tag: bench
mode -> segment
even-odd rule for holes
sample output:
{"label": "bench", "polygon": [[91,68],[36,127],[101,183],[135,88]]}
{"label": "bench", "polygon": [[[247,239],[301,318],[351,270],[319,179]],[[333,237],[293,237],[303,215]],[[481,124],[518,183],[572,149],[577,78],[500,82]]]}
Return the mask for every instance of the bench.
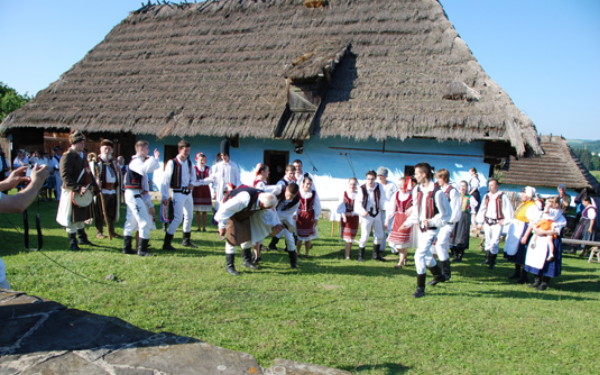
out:
{"label": "bench", "polygon": [[[591,246],[590,250],[590,254],[588,259],[588,263],[591,263],[595,255],[598,259],[597,262],[600,263],[600,241],[588,241],[565,238],[563,238],[562,241],[563,244],[576,245],[580,245]],[[583,254],[584,249],[581,254]]]}

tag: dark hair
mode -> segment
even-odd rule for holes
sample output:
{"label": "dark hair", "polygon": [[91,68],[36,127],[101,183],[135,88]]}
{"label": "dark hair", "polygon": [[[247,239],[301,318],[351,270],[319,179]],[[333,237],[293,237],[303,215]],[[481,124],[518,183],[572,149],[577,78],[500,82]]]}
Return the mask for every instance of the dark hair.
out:
{"label": "dark hair", "polygon": [[370,170],[366,172],[366,176],[371,175],[376,178],[377,176],[376,172],[374,170]]}
{"label": "dark hair", "polygon": [[415,165],[415,169],[419,169],[427,175],[428,180],[431,180],[433,176],[432,174],[432,170],[431,166],[427,163],[426,162],[422,162]]}
{"label": "dark hair", "polygon": [[303,164],[301,160],[299,159],[295,159],[292,163],[292,164],[296,163]]}
{"label": "dark hair", "polygon": [[299,190],[299,186],[295,182],[291,182],[291,183],[287,185],[286,190],[295,195],[297,194]]}
{"label": "dark hair", "polygon": [[500,185],[497,179],[493,177],[492,177],[488,179],[488,186],[490,182],[496,182],[497,185]]}
{"label": "dark hair", "polygon": [[190,142],[187,141],[182,139],[182,140],[179,141],[177,145],[178,146],[178,150],[183,149],[181,148],[186,148],[191,146]]}

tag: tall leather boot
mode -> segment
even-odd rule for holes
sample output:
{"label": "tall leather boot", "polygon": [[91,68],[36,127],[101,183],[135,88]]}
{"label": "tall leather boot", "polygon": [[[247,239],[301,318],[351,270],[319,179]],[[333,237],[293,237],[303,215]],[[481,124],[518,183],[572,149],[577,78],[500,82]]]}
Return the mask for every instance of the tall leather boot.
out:
{"label": "tall leather boot", "polygon": [[451,277],[451,274],[450,259],[441,262],[441,269],[442,275],[445,280],[445,281],[449,281]]}
{"label": "tall leather boot", "polygon": [[254,270],[258,270],[258,267],[253,264],[252,261],[252,254],[251,248],[246,248],[248,249],[243,249],[243,260],[242,265],[247,268],[253,269]]}
{"label": "tall leather boot", "polygon": [[541,284],[542,280],[542,279],[539,275],[535,275],[534,277],[534,281],[533,283],[528,285],[528,287],[537,288]]}
{"label": "tall leather boot", "polygon": [[520,277],[521,273],[521,266],[517,264],[515,264],[515,270],[512,275],[507,278],[510,279],[518,279]]}
{"label": "tall leather boot", "polygon": [[125,254],[135,254],[135,253],[132,249],[132,236],[125,236],[124,239],[123,250],[121,251]]}
{"label": "tall leather boot", "polygon": [[197,246],[192,243],[191,240],[191,232],[187,232],[186,234],[184,231],[183,236],[183,238],[182,245],[186,247],[195,248],[197,248]]}
{"label": "tall leather boot", "polygon": [[236,254],[226,254],[226,271],[230,274],[235,276],[239,276],[240,274],[236,271],[234,263],[235,255]]}
{"label": "tall leather boot", "polygon": [[295,251],[288,251],[288,254],[290,262],[290,267],[293,269],[297,268],[297,252]]}
{"label": "tall leather boot", "polygon": [[277,251],[278,250],[277,245],[279,241],[279,237],[278,239],[275,235],[274,237],[272,237],[270,242],[268,246],[268,247],[269,250],[273,250]]}
{"label": "tall leather boot", "polygon": [[458,262],[462,262],[464,254],[464,249],[459,249],[461,250],[457,250],[457,254],[456,261]]}
{"label": "tall leather boot", "polygon": [[546,276],[544,276],[541,278],[541,282],[539,285],[536,289],[540,291],[543,291],[547,289],[551,278]]}
{"label": "tall leather boot", "polygon": [[385,260],[385,259],[381,257],[381,253],[380,246],[379,244],[373,244],[373,252],[372,257],[375,261],[376,260],[384,262]]}
{"label": "tall leather boot", "polygon": [[94,244],[89,241],[86,233],[84,228],[77,230],[78,243],[82,245],[96,246]]}
{"label": "tall leather boot", "polygon": [[137,254],[140,256],[150,256],[152,255],[148,250],[149,239],[144,239],[140,238],[138,243]]}
{"label": "tall leather boot", "polygon": [[490,251],[486,251],[485,260],[480,264],[483,265],[488,265],[489,263],[489,261]]}
{"label": "tall leather boot", "polygon": [[417,285],[415,293],[413,295],[414,298],[419,298],[424,296],[425,294],[425,287],[426,275],[425,273],[423,274],[417,274]]}
{"label": "tall leather boot", "polygon": [[493,269],[495,266],[496,262],[497,254],[494,254],[490,253],[488,267],[490,268],[488,269]]}
{"label": "tall leather boot", "polygon": [[166,233],[165,231],[165,235],[162,249],[165,250],[169,251],[173,251],[176,250],[172,245],[171,243],[174,236],[174,235]]}
{"label": "tall leather boot", "polygon": [[524,268],[523,266],[521,269],[521,273],[519,278],[517,281],[518,284],[527,284],[528,282],[528,277],[527,273]]}
{"label": "tall leather boot", "polygon": [[78,242],[76,237],[76,233],[69,233],[68,236],[69,236],[70,244],[70,249],[73,251],[79,251],[81,250],[78,245]]}
{"label": "tall leather boot", "polygon": [[365,249],[364,247],[359,247],[358,259],[356,259],[360,262],[364,261],[364,257]]}
{"label": "tall leather boot", "polygon": [[446,281],[443,275],[442,274],[440,267],[436,263],[436,265],[432,267],[428,267],[428,268],[434,277],[435,278],[426,284],[428,285],[435,285],[439,283],[444,282]]}

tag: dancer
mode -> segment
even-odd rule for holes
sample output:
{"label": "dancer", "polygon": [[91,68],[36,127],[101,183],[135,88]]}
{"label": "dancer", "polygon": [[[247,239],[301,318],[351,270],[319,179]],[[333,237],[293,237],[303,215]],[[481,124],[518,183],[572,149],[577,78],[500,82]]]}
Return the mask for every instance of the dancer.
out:
{"label": "dancer", "polygon": [[459,221],[461,216],[461,202],[458,190],[449,184],[449,171],[445,169],[439,169],[435,174],[436,180],[441,189],[448,200],[451,208],[451,215],[448,222],[439,228],[439,231],[434,248],[441,265],[443,275],[446,281],[450,280],[451,276],[451,270],[449,257],[450,237],[455,223]]}
{"label": "dancer", "polygon": [[407,252],[408,247],[412,246],[412,228],[401,229],[407,218],[411,216],[413,208],[412,191],[408,190],[408,186],[413,184],[407,184],[407,180],[411,177],[400,177],[398,182],[399,190],[393,194],[389,202],[387,213],[386,224],[392,222],[393,224],[387,239],[389,245],[398,252],[399,256],[398,262],[394,267],[399,269],[406,265]]}
{"label": "dancer", "polygon": [[469,248],[470,236],[470,229],[472,221],[472,217],[477,213],[477,201],[472,196],[468,194],[468,183],[465,181],[461,181],[459,187],[460,199],[460,207],[461,215],[458,221],[454,223],[453,229],[450,239],[450,248],[454,256],[453,262],[461,262],[463,258],[465,250]]}
{"label": "dancer", "polygon": [[358,183],[357,179],[353,177],[348,180],[347,188],[342,195],[338,204],[337,213],[341,215],[340,224],[342,238],[345,243],[345,259],[347,260],[351,259],[351,248],[356,236],[359,224],[359,216],[354,210],[355,199],[356,199],[358,192]]}
{"label": "dancer", "polygon": [[101,189],[100,194],[94,198],[94,211],[96,231],[96,237],[101,239],[104,238],[103,229],[104,224],[106,224],[108,233],[110,238],[122,238],[115,231],[115,225],[119,219],[119,207],[121,188],[121,173],[113,158],[113,149],[114,145],[112,141],[105,139],[101,142],[100,150],[95,167],[91,170],[97,180],[97,182]]}
{"label": "dancer", "polygon": [[194,187],[192,191],[192,195],[194,207],[193,210],[194,210],[198,231],[206,232],[207,216],[207,212],[212,211],[211,189],[210,186],[212,182],[210,178],[210,168],[206,164],[207,160],[206,155],[200,152],[201,153],[196,154],[196,164],[193,171],[195,176],[195,179],[193,183]]}
{"label": "dancer", "polygon": [[385,261],[380,252],[380,244],[385,241],[383,225],[383,221],[381,218],[381,211],[387,199],[383,188],[376,180],[376,175],[375,171],[371,170],[366,173],[366,183],[360,186],[354,205],[354,211],[358,213],[360,217],[361,236],[359,242],[359,254],[358,261],[363,261],[364,257],[365,247],[372,229],[374,234],[372,259],[380,261]]}
{"label": "dancer", "polygon": [[320,200],[316,191],[313,187],[313,181],[311,177],[306,174],[302,180],[302,185],[299,192],[300,198],[296,221],[298,239],[296,247],[299,255],[300,254],[303,242],[305,246],[305,257],[309,257],[309,252],[311,248],[312,240],[318,237],[317,225],[321,211],[321,207]]}
{"label": "dancer", "polygon": [[406,230],[416,224],[417,224],[420,231],[418,235],[418,245],[415,255],[415,263],[417,274],[417,287],[413,297],[418,298],[423,297],[425,293],[426,269],[429,269],[434,277],[427,285],[434,285],[446,281],[434,258],[431,250],[433,243],[439,232],[439,228],[445,225],[451,216],[451,211],[448,200],[438,185],[432,181],[431,166],[427,163],[420,163],[415,166],[415,176],[418,185],[413,191],[412,196],[414,208],[410,216],[400,228],[402,230]]}

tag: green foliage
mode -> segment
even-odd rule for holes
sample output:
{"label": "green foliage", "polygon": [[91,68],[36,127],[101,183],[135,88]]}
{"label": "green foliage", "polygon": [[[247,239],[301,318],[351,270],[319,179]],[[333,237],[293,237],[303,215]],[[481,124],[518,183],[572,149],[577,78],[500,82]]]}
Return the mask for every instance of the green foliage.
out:
{"label": "green foliage", "polygon": [[27,95],[22,95],[18,94],[15,90],[0,82],[0,122],[10,113],[15,110],[20,108],[28,102],[32,98]]}
{"label": "green foliage", "polygon": [[572,148],[574,154],[578,157],[581,162],[588,170],[592,171],[596,171],[600,170],[600,157],[598,153],[592,154],[592,151],[587,148]]}
{"label": "green foliage", "polygon": [[[270,366],[276,357],[344,369],[359,375],[425,374],[588,374],[597,372],[597,344],[600,340],[600,267],[576,256],[566,255],[562,274],[544,293],[507,280],[514,267],[501,261],[493,271],[481,266],[483,254],[479,249],[479,239],[473,239],[462,263],[453,265],[452,281],[432,287],[428,285],[425,298],[414,299],[415,277],[413,254],[409,251],[409,265],[401,270],[393,269],[396,257],[387,253],[388,262],[344,260],[342,254],[343,243],[337,235],[331,236],[331,224],[325,220],[319,222],[320,239],[315,240],[310,259],[299,259],[299,270],[290,270],[286,253],[272,251],[264,253],[260,271],[251,271],[242,267],[239,254],[235,262],[241,277],[229,276],[224,269],[224,246],[213,227],[206,233],[193,232],[192,239],[200,248],[191,250],[180,246],[181,232],[177,232],[174,244],[179,250],[169,253],[159,250],[164,233],[160,230],[151,232],[151,250],[158,256],[145,258],[120,254],[122,240],[95,240],[92,227],[87,230],[91,240],[101,246],[77,252],[68,251],[66,233],[55,224],[56,202],[39,204],[44,226],[44,249],[41,253],[22,250],[22,235],[12,224],[21,225],[22,216],[2,214],[0,218],[0,254],[7,266],[8,278],[14,289],[57,301],[70,307],[121,318],[140,328],[189,336],[220,346],[253,354],[262,366]],[[115,281],[106,281],[104,276],[115,275]]]}

